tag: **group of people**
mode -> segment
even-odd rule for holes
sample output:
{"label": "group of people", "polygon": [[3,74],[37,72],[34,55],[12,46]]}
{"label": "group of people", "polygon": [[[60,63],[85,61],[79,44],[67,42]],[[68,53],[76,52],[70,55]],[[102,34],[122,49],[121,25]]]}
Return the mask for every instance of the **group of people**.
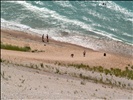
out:
{"label": "group of people", "polygon": [[[86,51],[84,49],[83,53],[83,57],[87,56],[86,55]],[[72,59],[74,56],[74,54],[71,54]]]}
{"label": "group of people", "polygon": [[[49,37],[47,33],[46,38],[46,42],[49,42]],[[83,53],[83,57],[87,56],[86,55],[86,51],[84,49]],[[45,42],[44,35],[43,33],[42,38],[42,42]],[[74,54],[71,54],[72,59],[74,56]],[[104,56],[106,56],[106,53],[104,53]]]}
{"label": "group of people", "polygon": [[[86,51],[84,49],[83,53],[83,57],[87,56],[86,55]],[[71,54],[72,59],[74,56],[74,54]],[[104,53],[103,56],[106,56],[106,53]]]}
{"label": "group of people", "polygon": [[[47,33],[46,38],[46,42],[49,42],[49,37]],[[44,35],[43,33],[42,38],[42,42],[45,42]]]}
{"label": "group of people", "polygon": [[[47,33],[46,38],[46,42],[49,42],[49,37]],[[45,42],[44,33],[42,36],[42,42]],[[83,52],[83,57],[85,57],[86,53],[85,49]],[[74,54],[71,54],[71,57],[74,57]]]}

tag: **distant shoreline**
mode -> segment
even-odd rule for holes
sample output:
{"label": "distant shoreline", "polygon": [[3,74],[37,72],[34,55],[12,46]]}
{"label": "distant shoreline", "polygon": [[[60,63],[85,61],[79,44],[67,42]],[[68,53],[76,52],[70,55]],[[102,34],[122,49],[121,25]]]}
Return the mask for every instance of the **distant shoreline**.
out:
{"label": "distant shoreline", "polygon": [[[87,45],[86,46],[81,44],[71,43],[66,41],[62,41],[61,39],[61,41],[53,39],[54,38],[50,36],[50,41],[54,41],[64,43],[73,45],[81,47],[85,49],[89,49],[100,52],[104,52],[113,54],[127,57],[133,58],[133,53],[132,55],[133,49],[133,45],[119,41],[111,40],[110,38],[108,41],[108,38],[105,42],[105,40],[101,38],[102,39],[98,38],[100,39],[91,39],[91,36],[89,41],[93,42],[91,43],[93,44],[91,45],[96,45],[94,46],[98,49],[94,49],[93,50],[93,46],[92,47],[92,48],[88,47],[86,47]],[[37,33],[27,32],[15,30],[3,28],[2,27],[1,31],[14,31],[22,33],[26,34],[25,33],[37,36],[39,38],[41,38],[42,35]]]}

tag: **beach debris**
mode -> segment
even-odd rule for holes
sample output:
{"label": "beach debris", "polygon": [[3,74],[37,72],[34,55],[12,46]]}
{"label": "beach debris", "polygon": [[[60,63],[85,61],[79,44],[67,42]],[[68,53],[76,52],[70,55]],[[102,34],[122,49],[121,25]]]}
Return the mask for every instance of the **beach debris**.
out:
{"label": "beach debris", "polygon": [[106,56],[106,53],[104,53],[104,56]]}
{"label": "beach debris", "polygon": [[48,43],[49,41],[49,37],[47,33],[46,38]]}
{"label": "beach debris", "polygon": [[71,54],[72,59],[74,56],[74,54]]}
{"label": "beach debris", "polygon": [[42,36],[42,42],[44,42],[44,33]]}
{"label": "beach debris", "polygon": [[86,53],[85,49],[83,52],[83,56],[85,57]]}

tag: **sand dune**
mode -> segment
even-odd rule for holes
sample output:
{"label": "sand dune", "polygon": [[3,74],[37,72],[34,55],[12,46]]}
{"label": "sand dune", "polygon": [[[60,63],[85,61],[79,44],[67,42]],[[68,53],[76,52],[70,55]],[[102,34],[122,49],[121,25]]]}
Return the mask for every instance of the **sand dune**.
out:
{"label": "sand dune", "polygon": [[15,100],[22,99],[32,99],[37,100],[35,99],[42,100],[56,100],[54,99],[63,100],[81,100],[96,99],[105,100],[103,99],[112,100],[116,100],[120,99],[124,100],[128,99],[132,99],[132,91],[109,86],[108,85],[93,83],[95,82],[85,81],[85,84],[80,83],[84,80],[77,78],[71,77],[67,75],[59,75],[57,74],[39,71],[38,72],[34,69],[28,68],[24,68],[21,66],[17,66],[9,64],[2,64],[2,72],[3,70],[5,74],[5,78],[9,79],[7,80],[2,78],[1,83],[1,95],[2,100],[15,99]]}

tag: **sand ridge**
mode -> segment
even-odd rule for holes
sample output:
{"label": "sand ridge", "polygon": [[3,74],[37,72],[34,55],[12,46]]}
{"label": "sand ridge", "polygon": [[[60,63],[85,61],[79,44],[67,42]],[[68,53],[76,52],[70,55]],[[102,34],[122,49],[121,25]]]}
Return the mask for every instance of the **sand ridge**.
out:
{"label": "sand ridge", "polygon": [[92,82],[85,81],[81,79],[73,77],[70,77],[66,75],[60,75],[52,73],[46,72],[36,71],[35,69],[27,68],[10,64],[4,64],[3,62],[2,67],[2,73],[4,70],[6,80],[2,78],[1,83],[1,94],[2,94],[1,98],[2,100],[13,99],[17,99],[15,100],[21,99],[28,100],[26,99],[39,100],[56,100],[54,99],[63,100],[85,100],[92,99],[109,100],[116,99],[114,100],[120,99],[125,100],[129,99],[130,100],[132,99],[132,91],[130,90],[122,89],[115,87],[107,86],[109,85],[100,84]]}

